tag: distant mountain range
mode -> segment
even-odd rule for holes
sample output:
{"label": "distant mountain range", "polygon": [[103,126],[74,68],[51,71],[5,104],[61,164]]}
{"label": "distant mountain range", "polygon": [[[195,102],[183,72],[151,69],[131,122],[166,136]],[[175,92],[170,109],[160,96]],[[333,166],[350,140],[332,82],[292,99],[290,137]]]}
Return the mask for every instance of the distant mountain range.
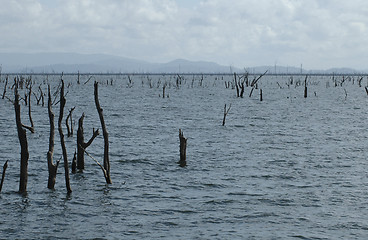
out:
{"label": "distant mountain range", "polygon": [[104,54],[88,54],[66,53],[36,53],[32,54],[16,53],[0,53],[0,64],[2,73],[75,73],[79,71],[81,73],[221,73],[242,72],[247,71],[251,73],[262,73],[268,70],[268,73],[287,73],[294,74],[319,73],[323,74],[332,73],[356,74],[360,72],[353,69],[343,68],[337,68],[325,70],[307,70],[295,67],[273,66],[263,66],[240,69],[235,67],[225,66],[213,62],[199,61],[191,61],[183,59],[178,59],[165,63],[155,63],[139,60]]}

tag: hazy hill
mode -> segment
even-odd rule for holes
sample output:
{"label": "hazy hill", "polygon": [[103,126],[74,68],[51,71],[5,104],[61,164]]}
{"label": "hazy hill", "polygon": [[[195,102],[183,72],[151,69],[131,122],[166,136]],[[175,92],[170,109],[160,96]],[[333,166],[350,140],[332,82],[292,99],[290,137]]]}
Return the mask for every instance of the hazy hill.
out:
{"label": "hazy hill", "polygon": [[33,54],[11,53],[0,53],[0,62],[3,72],[31,73],[34,72],[39,73],[70,72],[107,73],[147,73],[151,72],[156,73],[166,72],[197,73],[207,73],[230,72],[230,68],[227,66],[222,66],[216,63],[200,61],[196,62],[180,59],[175,60],[167,63],[152,63],[134,59],[102,54],[86,54],[64,53],[41,53]]}
{"label": "hazy hill", "polygon": [[243,68],[241,69],[233,67],[220,65],[216,63],[203,61],[190,61],[182,59],[178,59],[165,63],[153,63],[135,59],[103,54],[88,54],[66,53],[37,53],[33,54],[15,53],[0,53],[0,63],[3,73],[74,73],[78,72],[85,73],[230,73],[235,71],[242,73],[246,71],[250,73],[262,73],[268,70],[268,74],[281,73],[297,74],[318,73],[324,74],[341,73],[351,74],[360,73],[354,69],[344,68],[333,68],[326,70],[308,70],[297,67],[273,66],[263,66]]}

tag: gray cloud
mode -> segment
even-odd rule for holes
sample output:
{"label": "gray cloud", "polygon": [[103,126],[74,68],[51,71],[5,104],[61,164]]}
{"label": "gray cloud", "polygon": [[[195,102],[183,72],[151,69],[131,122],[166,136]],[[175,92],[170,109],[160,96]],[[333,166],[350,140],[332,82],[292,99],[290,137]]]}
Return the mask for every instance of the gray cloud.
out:
{"label": "gray cloud", "polygon": [[187,58],[191,60],[207,60],[242,67],[276,63],[281,65],[298,66],[302,63],[306,68],[351,67],[365,69],[368,53],[366,43],[368,28],[368,2],[360,0],[349,1],[335,0],[320,1],[316,0],[305,1],[297,0],[214,0],[208,1],[140,0],[135,1],[123,0],[66,0],[62,1],[28,0],[0,0],[1,7],[0,12],[0,52],[43,52],[47,51],[58,52],[104,53],[160,62],[169,61],[176,58]]}

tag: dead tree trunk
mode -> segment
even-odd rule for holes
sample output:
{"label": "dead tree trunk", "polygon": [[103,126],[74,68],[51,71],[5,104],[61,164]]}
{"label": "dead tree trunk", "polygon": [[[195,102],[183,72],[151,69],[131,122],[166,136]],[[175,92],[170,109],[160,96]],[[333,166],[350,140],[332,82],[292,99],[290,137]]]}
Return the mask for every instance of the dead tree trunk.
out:
{"label": "dead tree trunk", "polygon": [[21,118],[19,100],[19,96],[17,86],[15,89],[15,98],[14,103],[15,109],[16,121],[18,136],[21,148],[21,152],[20,171],[20,177],[19,192],[21,193],[25,193],[27,189],[28,171],[28,162],[29,156],[27,139],[26,134],[26,130],[22,127],[24,126],[21,122]]}
{"label": "dead tree trunk", "polygon": [[250,92],[249,97],[251,97],[254,89],[256,86],[256,88],[258,87],[257,84],[260,79],[268,72],[268,70],[266,71],[257,78],[254,78],[251,83],[250,85],[252,88]]}
{"label": "dead tree trunk", "polygon": [[77,166],[76,155],[77,154],[76,150],[75,150],[72,162],[72,173],[76,173]]}
{"label": "dead tree trunk", "polygon": [[31,100],[32,88],[32,84],[30,84],[29,87],[28,102],[28,112],[29,118],[31,125],[31,132],[34,133],[34,124],[32,119],[31,110]]}
{"label": "dead tree trunk", "polygon": [[2,98],[3,100],[5,97],[5,96],[7,88],[8,81],[8,77],[6,77],[6,80],[3,93]]}
{"label": "dead tree trunk", "polygon": [[65,175],[65,179],[66,187],[68,194],[72,192],[70,184],[69,174],[69,170],[67,157],[67,153],[65,145],[64,136],[62,128],[62,123],[63,113],[66,101],[65,97],[64,96],[64,82],[65,81],[61,80],[62,86],[61,84],[60,97],[60,110],[58,122],[58,129],[60,137],[61,144],[63,155],[64,163]]}
{"label": "dead tree trunk", "polygon": [[48,188],[50,189],[54,189],[55,184],[56,180],[57,170],[59,164],[58,160],[55,165],[53,162],[54,142],[54,132],[55,134],[54,118],[55,116],[52,110],[52,103],[50,90],[50,86],[48,86],[48,111],[50,126],[49,146],[49,150],[47,153],[48,169],[49,173],[48,184]]}
{"label": "dead tree trunk", "polygon": [[223,127],[225,124],[225,122],[227,114],[228,114],[231,107],[231,103],[228,109],[227,110],[226,105],[225,103],[224,110],[224,115],[222,125]]}
{"label": "dead tree trunk", "polygon": [[241,96],[239,94],[239,88],[238,83],[236,78],[237,78],[235,71],[234,73],[234,80],[236,89],[237,97]]}
{"label": "dead tree trunk", "polygon": [[304,83],[305,88],[304,89],[304,98],[307,98],[307,81],[308,75],[306,75]]}
{"label": "dead tree trunk", "polygon": [[186,150],[187,142],[187,138],[184,137],[183,133],[180,128],[179,130],[179,134],[180,146],[180,161],[178,162],[180,166],[181,167],[185,167],[187,165],[186,160]]}
{"label": "dead tree trunk", "polygon": [[260,89],[260,101],[263,101],[263,98],[262,89]]}
{"label": "dead tree trunk", "polygon": [[5,174],[8,164],[8,159],[3,166],[2,179],[1,178],[0,189],[0,193],[2,191],[3,183],[5,178]]}
{"label": "dead tree trunk", "polygon": [[76,166],[78,170],[82,171],[84,168],[84,157],[85,149],[90,146],[93,141],[99,134],[99,130],[97,128],[96,132],[93,128],[93,134],[91,138],[87,143],[85,142],[84,141],[84,134],[83,121],[85,116],[84,113],[83,113],[79,120],[78,124],[77,137],[77,162]]}
{"label": "dead tree trunk", "polygon": [[94,95],[96,108],[98,113],[102,128],[104,140],[104,161],[103,166],[104,170],[104,174],[106,181],[107,184],[111,184],[110,169],[109,154],[109,150],[108,133],[106,129],[106,128],[103,116],[103,110],[100,106],[98,98],[98,84],[95,80],[94,87]]}
{"label": "dead tree trunk", "polygon": [[[69,109],[69,113],[66,119],[67,135],[69,137],[73,136],[73,128],[72,113],[74,111],[75,107],[73,107],[73,109],[72,107],[70,111]],[[70,128],[69,125],[68,120],[70,119]]]}

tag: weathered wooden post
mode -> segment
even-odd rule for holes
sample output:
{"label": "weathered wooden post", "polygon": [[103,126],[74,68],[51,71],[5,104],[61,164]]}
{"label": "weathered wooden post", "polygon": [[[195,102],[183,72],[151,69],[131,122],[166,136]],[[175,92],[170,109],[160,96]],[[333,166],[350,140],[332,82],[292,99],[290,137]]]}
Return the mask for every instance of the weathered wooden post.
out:
{"label": "weathered wooden post", "polygon": [[180,166],[181,167],[185,167],[187,165],[186,160],[186,152],[187,140],[184,136],[182,131],[179,128],[179,132],[180,148],[180,161],[178,162]]}

